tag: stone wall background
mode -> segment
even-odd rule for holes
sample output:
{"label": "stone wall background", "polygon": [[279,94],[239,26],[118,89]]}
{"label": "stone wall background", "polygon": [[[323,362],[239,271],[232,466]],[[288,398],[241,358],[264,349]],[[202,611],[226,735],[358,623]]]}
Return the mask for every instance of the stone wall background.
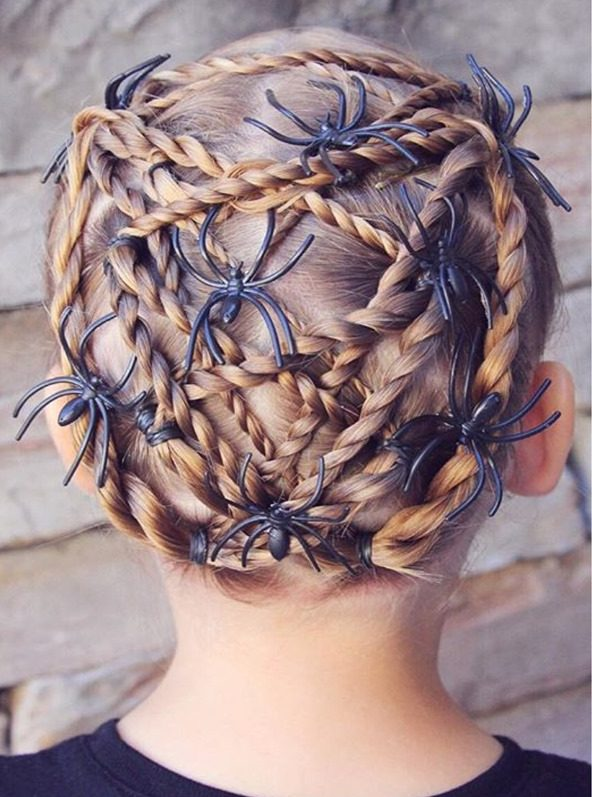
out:
{"label": "stone wall background", "polygon": [[33,751],[80,732],[90,731],[107,718],[124,713],[155,685],[173,647],[173,630],[151,556],[105,527],[95,503],[72,490],[60,491],[60,467],[41,423],[17,448],[11,411],[17,397],[46,371],[49,348],[40,270],[42,218],[51,190],[40,187],[39,176],[53,150],[66,136],[70,116],[88,102],[100,100],[107,77],[160,51],[171,51],[175,63],[201,55],[211,47],[257,30],[292,25],[325,24],[382,37],[456,75],[467,75],[463,54],[473,52],[519,94],[521,82],[530,81],[537,102],[524,134],[528,146],[544,155],[545,171],[574,206],[572,214],[551,210],[566,289],[563,317],[548,353],[565,359],[576,375],[578,412],[575,447],[560,484],[552,495],[538,501],[512,497],[479,536],[446,626],[441,655],[443,677],[454,695],[488,730],[513,736],[522,744],[589,760],[589,680],[590,288],[589,211],[589,10],[587,0],[491,0],[487,4],[460,0],[248,0],[107,0],[16,0],[0,5],[0,106],[3,126],[0,141],[0,373],[4,375],[0,389],[0,749],[13,753]]}

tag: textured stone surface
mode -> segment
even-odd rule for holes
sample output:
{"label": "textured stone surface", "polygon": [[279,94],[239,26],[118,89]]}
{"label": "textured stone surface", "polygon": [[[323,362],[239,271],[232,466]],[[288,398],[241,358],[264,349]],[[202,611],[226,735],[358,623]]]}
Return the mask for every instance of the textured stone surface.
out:
{"label": "textured stone surface", "polygon": [[505,494],[503,504],[493,519],[487,519],[476,535],[465,564],[465,572],[474,574],[498,569],[519,560],[542,557],[551,554],[562,554],[579,547],[585,541],[586,527],[581,512],[581,499],[577,482],[569,471],[565,470],[555,490],[547,496],[531,498]]}
{"label": "textured stone surface", "polygon": [[0,655],[0,686],[14,685],[35,676],[75,672],[99,666],[130,655],[150,659],[167,655],[173,643],[172,623],[153,558],[142,548],[116,533],[104,534],[93,532],[40,548],[0,553],[0,605],[2,609],[2,651]]}
{"label": "textured stone surface", "polygon": [[571,371],[574,377],[576,388],[576,405],[581,410],[590,410],[591,359],[592,355],[591,349],[590,328],[591,294],[590,287],[583,287],[577,290],[571,290],[565,295],[564,308],[557,333],[547,347],[546,355],[547,359],[557,359],[565,363]]}
{"label": "textured stone surface", "polygon": [[580,687],[523,703],[501,712],[486,716],[476,718],[479,725],[490,733],[505,735],[514,739],[525,748],[536,749],[590,762],[591,758],[590,745],[590,688],[588,683]]}
{"label": "textured stone surface", "polygon": [[590,587],[589,546],[572,553],[539,561],[520,563],[498,571],[469,578],[462,583],[451,600],[451,610],[445,625],[440,658],[443,680],[457,700],[470,712],[487,712],[532,696],[549,693],[584,683],[590,672]]}
{"label": "textured stone surface", "polygon": [[2,286],[0,297],[0,308],[9,307],[40,301],[43,293],[42,272],[42,239],[47,195],[39,180],[39,173],[5,176],[0,178],[0,278]]}
{"label": "textured stone surface", "polygon": [[198,57],[215,46],[256,31],[292,25],[323,24],[377,36],[431,62],[436,67],[455,75],[469,77],[464,53],[472,51],[519,94],[521,83],[530,81],[537,100],[581,96],[589,92],[587,7],[583,0],[567,0],[559,6],[552,0],[525,0],[520,3],[498,0],[488,3],[472,3],[466,0],[402,0],[394,5],[386,0],[283,0],[256,0],[238,5],[236,0],[219,0],[214,5],[206,0],[122,0],[115,11],[110,3],[89,4],[81,0],[34,0],[30,2],[4,4],[0,13],[0,33],[4,46],[0,91],[4,116],[0,155],[0,171],[40,168],[66,136],[71,115],[88,102],[100,102],[106,80],[112,75],[161,51],[172,50],[176,62]]}
{"label": "textured stone surface", "polygon": [[61,483],[65,469],[55,450],[49,445],[30,445],[23,442],[18,450],[10,449],[2,451],[0,455],[0,505],[2,512],[0,527],[0,548],[18,547],[68,534],[78,529],[95,525],[104,521],[104,515],[97,502],[72,485],[65,489]]}
{"label": "textured stone surface", "polygon": [[137,658],[125,659],[120,663],[66,676],[50,676],[34,679],[12,689],[10,705],[12,721],[11,726],[10,754],[30,753],[50,746],[68,738],[84,733],[90,733],[102,723],[110,718],[123,716],[152,691],[166,670],[166,661]]}

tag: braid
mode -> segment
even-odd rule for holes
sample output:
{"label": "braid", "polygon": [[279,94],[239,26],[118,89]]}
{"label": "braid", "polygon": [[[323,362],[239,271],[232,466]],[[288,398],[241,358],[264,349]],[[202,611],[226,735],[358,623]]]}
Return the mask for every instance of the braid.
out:
{"label": "braid", "polygon": [[[463,83],[427,69],[400,54],[348,37],[351,44],[330,48],[310,31],[311,41],[280,52],[254,53],[233,49],[147,77],[123,108],[86,107],[74,118],[65,179],[59,184],[49,230],[50,315],[56,332],[62,331],[64,310],[73,308],[67,339],[79,342],[89,324],[107,314],[115,320],[89,348],[88,372],[114,377],[125,357],[133,359],[123,386],[133,400],[119,404],[107,434],[89,442],[82,461],[106,466],[99,496],[113,524],[178,562],[192,557],[194,534],[206,528],[215,552],[206,564],[221,587],[233,576],[271,572],[270,556],[283,558],[269,541],[274,520],[260,530],[248,516],[295,518],[301,557],[322,561],[328,583],[343,584],[344,556],[352,562],[362,539],[371,533],[373,565],[398,573],[430,578],[427,565],[450,532],[449,516],[472,497],[483,466],[463,442],[428,460],[419,484],[408,490],[409,461],[425,443],[411,440],[395,445],[416,420],[454,409],[446,374],[469,356],[453,347],[455,327],[428,266],[430,247],[438,245],[440,273],[451,266],[445,259],[444,231],[462,205],[466,212],[457,235],[462,264],[454,277],[464,290],[466,322],[483,331],[469,399],[472,405],[496,393],[503,408],[514,406],[538,346],[525,330],[524,312],[533,262],[531,214],[544,232],[533,190],[506,170],[512,151],[485,117],[477,95]],[[80,445],[88,426],[80,418],[72,427]],[[342,523],[335,535],[314,523]],[[326,116],[320,133],[307,120]],[[238,528],[250,535],[245,547],[235,535]],[[553,258],[539,266],[553,275]],[[64,353],[62,366],[76,366]],[[546,330],[548,317],[534,325]]]}

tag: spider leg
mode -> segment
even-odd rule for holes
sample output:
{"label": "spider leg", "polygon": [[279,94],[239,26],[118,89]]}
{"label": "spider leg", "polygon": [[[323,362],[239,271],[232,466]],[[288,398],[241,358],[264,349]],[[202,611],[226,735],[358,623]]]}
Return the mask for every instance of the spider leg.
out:
{"label": "spider leg", "polygon": [[472,440],[469,447],[477,462],[479,468],[477,484],[471,493],[462,503],[446,516],[445,520],[450,521],[457,517],[463,511],[471,505],[478,497],[485,486],[486,472],[486,466],[482,455],[480,451]]}
{"label": "spider leg", "polygon": [[[371,134],[375,131],[386,131],[396,129],[398,129],[410,132],[414,132],[425,138],[429,137],[429,132],[420,126],[409,123],[393,121],[392,122],[373,124],[358,128],[353,132],[357,134]],[[419,182],[416,177],[416,182]]]}
{"label": "spider leg", "polygon": [[494,114],[492,113],[491,88],[484,79],[482,68],[477,62],[473,55],[469,54],[467,56],[467,60],[471,69],[473,77],[479,88],[480,98],[483,109],[483,114],[487,120],[493,120]]}
{"label": "spider leg", "polygon": [[16,418],[24,405],[31,397],[41,390],[54,384],[67,383],[79,387],[81,386],[75,377],[54,377],[42,381],[27,391],[18,401],[13,411],[13,417]]}
{"label": "spider leg", "polygon": [[210,208],[200,229],[198,240],[200,253],[212,270],[214,274],[218,276],[223,283],[227,283],[227,277],[215,262],[210,253],[207,246],[207,235],[210,227],[220,210],[221,205],[215,205]]}
{"label": "spider leg", "polygon": [[80,395],[79,390],[66,389],[57,392],[50,396],[43,399],[30,413],[25,420],[16,434],[15,438],[18,442],[22,438],[35,419],[45,407],[55,400],[70,395]]}
{"label": "spider leg", "polygon": [[214,335],[210,322],[209,314],[206,314],[203,322],[204,335],[207,346],[212,356],[219,365],[225,364],[225,360],[223,352]]}
{"label": "spider leg", "polygon": [[275,213],[273,209],[269,209],[267,212],[268,222],[266,232],[262,243],[258,253],[255,259],[253,267],[245,274],[244,279],[245,283],[253,284],[252,281],[258,271],[268,252],[273,236],[275,228]]}
{"label": "spider leg", "polygon": [[337,120],[334,126],[340,130],[348,130],[349,126],[345,127],[347,101],[345,93],[341,86],[327,81],[309,80],[309,84],[319,88],[325,88],[334,92],[338,98],[338,107]]}
{"label": "spider leg", "polygon": [[453,203],[449,197],[443,195],[442,199],[445,203],[449,211],[450,219],[450,224],[445,236],[445,245],[450,248],[454,239],[457,228],[457,220],[456,211]]}
{"label": "spider leg", "polygon": [[[214,291],[205,303],[200,310],[193,323],[188,343],[184,364],[185,372],[189,371],[193,360],[195,347],[198,333],[201,326],[210,310],[215,304],[223,299],[223,295],[220,295],[220,291]],[[210,353],[216,358],[214,352]]]}
{"label": "spider leg", "polygon": [[445,432],[438,435],[428,442],[414,458],[409,468],[403,488],[403,492],[408,492],[415,475],[423,463],[448,435]]}
{"label": "spider leg", "polygon": [[247,469],[252,457],[252,453],[248,452],[245,456],[239,472],[238,483],[241,495],[247,504],[250,504],[251,500],[246,492],[245,481]]}
{"label": "spider leg", "polygon": [[313,175],[313,172],[310,166],[309,161],[310,157],[311,157],[318,153],[319,147],[318,143],[314,142],[309,144],[303,149],[299,156],[300,163],[305,174],[305,175],[309,177]]}
{"label": "spider leg", "polygon": [[422,222],[418,212],[412,202],[407,188],[405,185],[401,185],[400,192],[404,199],[405,204],[412,216],[418,228],[425,246],[428,251],[431,249],[432,244],[425,228]]}
{"label": "spider leg", "polygon": [[236,534],[244,528],[253,523],[255,519],[252,517],[248,517],[233,525],[215,545],[212,551],[211,560],[213,562],[224,545]]}
{"label": "spider leg", "polygon": [[551,384],[551,380],[546,377],[532,396],[521,409],[511,416],[499,422],[488,426],[488,431],[497,431],[512,425],[523,418],[538,401]]}
{"label": "spider leg", "polygon": [[495,515],[501,504],[503,497],[503,486],[500,474],[492,454],[487,450],[484,455],[494,485],[495,493],[495,497],[494,502],[488,512],[489,516],[491,517]]}
{"label": "spider leg", "polygon": [[457,401],[456,392],[457,379],[458,373],[461,348],[460,342],[461,344],[462,337],[459,337],[455,345],[451,365],[451,369],[449,377],[448,390],[448,394],[449,406],[453,416],[457,419],[463,416]]}
{"label": "spider leg", "polygon": [[487,433],[481,435],[488,442],[496,442],[507,443],[519,441],[533,436],[545,430],[557,421],[561,415],[561,412],[557,410],[550,415],[547,419],[534,427],[524,431],[511,434],[505,434],[498,437]]}
{"label": "spider leg", "polygon": [[[140,82],[154,69],[169,58],[170,54],[164,54],[152,58],[113,77],[108,83],[105,90],[105,105],[107,109],[123,109],[127,108],[132,96]],[[122,83],[135,74],[134,78],[124,90],[120,97],[118,91]]]}
{"label": "spider leg", "polygon": [[110,388],[110,389],[103,394],[106,396],[111,396],[118,392],[126,385],[130,378],[132,374],[137,361],[137,356],[133,355],[130,360],[125,372],[115,385]]}
{"label": "spider leg", "polygon": [[332,162],[327,150],[326,146],[323,142],[318,149],[318,154],[323,164],[333,176],[336,183],[339,184],[344,180],[344,173],[340,171],[336,165]]}
{"label": "spider leg", "polygon": [[80,364],[84,367],[86,380],[89,381],[88,376],[89,372],[84,363],[84,356],[90,337],[96,330],[109,321],[110,321],[117,317],[117,315],[114,311],[101,317],[90,324],[86,329],[80,339],[78,348]]}
{"label": "spider leg", "polygon": [[453,323],[453,310],[446,282],[445,265],[442,261],[438,268],[438,278],[432,282],[439,302],[442,313],[446,321]]}
{"label": "spider leg", "polygon": [[[292,137],[287,136],[272,128],[268,125],[252,117],[244,117],[243,121],[256,127],[276,139],[282,142],[293,145],[304,146],[310,143],[310,138],[305,139]],[[314,131],[315,136],[317,131]]]}
{"label": "spider leg", "polygon": [[95,429],[97,421],[97,414],[95,405],[93,401],[89,401],[89,418],[87,428],[77,453],[66,474],[62,482],[64,486],[68,485],[72,477],[79,466],[87,449]]}
{"label": "spider leg", "polygon": [[487,291],[488,286],[496,294],[503,313],[507,314],[508,310],[503,293],[493,278],[486,273],[459,263],[459,267],[463,272],[477,284],[480,292],[482,303],[484,306],[488,322],[488,328],[492,327],[492,309],[491,298]]}
{"label": "spider leg", "polygon": [[466,419],[470,418],[471,414],[470,402],[471,400],[473,372],[478,343],[480,337],[476,335],[472,338],[469,353],[469,358],[463,382],[463,390],[462,405],[464,417]]}
{"label": "spider leg", "polygon": [[411,152],[407,147],[396,140],[381,132],[377,132],[371,128],[368,128],[368,132],[361,134],[365,136],[377,138],[392,146],[396,149],[416,166],[420,165],[420,159]]}
{"label": "spider leg", "polygon": [[65,332],[66,326],[69,318],[74,308],[69,304],[61,313],[58,331],[58,336],[62,347],[70,364],[77,375],[84,380],[88,381],[90,377],[85,365],[75,357],[69,345]]}
{"label": "spider leg", "polygon": [[322,493],[325,470],[324,458],[321,455],[318,459],[318,474],[314,492],[298,510],[299,514],[305,511],[317,503]]}
{"label": "spider leg", "polygon": [[308,543],[304,537],[299,531],[293,530],[292,533],[296,538],[300,544],[304,551],[308,559],[313,567],[317,572],[321,572],[321,569],[318,564],[314,556],[312,548]]}
{"label": "spider leg", "polygon": [[60,146],[51,159],[42,176],[40,181],[42,184],[46,183],[52,173],[56,172],[55,182],[57,183],[60,178],[67,160],[68,149],[72,140],[72,135],[70,135],[68,139]]}
{"label": "spider leg", "polygon": [[257,539],[269,528],[269,524],[265,524],[260,527],[255,529],[250,535],[244,545],[241,556],[241,563],[243,567],[247,567],[247,562],[248,554],[251,548]]}
{"label": "spider leg", "polygon": [[260,280],[249,281],[247,286],[248,288],[257,287],[267,284],[279,278],[288,271],[301,259],[315,239],[314,234],[309,234],[290,258],[285,265],[266,277],[259,279]]}
{"label": "spider leg", "polygon": [[292,521],[293,525],[312,535],[320,542],[323,547],[332,558],[342,564],[348,569],[350,573],[355,574],[355,572],[345,557],[338,552],[321,534],[310,526],[295,519]]}
{"label": "spider leg", "polygon": [[[202,283],[211,287],[219,287],[219,283],[204,276],[190,263],[183,251],[180,242],[180,231],[177,226],[173,226],[171,233],[171,241],[173,252],[178,263],[186,272]],[[221,271],[219,271],[216,265],[208,262],[208,263],[221,278],[225,279]]]}
{"label": "spider leg", "polygon": [[133,409],[140,405],[145,399],[147,395],[147,391],[141,391],[134,399],[129,402],[125,403],[118,403],[117,406],[122,409],[127,410]]}
{"label": "spider leg", "polygon": [[408,238],[400,226],[385,216],[381,217],[386,221],[391,228],[394,229],[397,237],[411,255],[417,260],[421,260],[421,254],[411,246],[411,244]]}
{"label": "spider leg", "polygon": [[[269,104],[294,123],[298,127],[305,132],[313,136],[317,135],[317,131],[300,117],[281,103],[280,103],[275,94],[271,89],[267,89],[265,93],[266,98]],[[314,85],[313,81],[310,82]]]}
{"label": "spider leg", "polygon": [[349,123],[345,127],[341,126],[344,132],[355,129],[362,120],[366,112],[367,102],[367,95],[364,83],[357,75],[352,75],[352,81],[356,84],[358,92],[358,103],[356,111]]}
{"label": "spider leg", "polygon": [[540,161],[540,156],[536,153],[530,150],[526,149],[522,147],[512,147],[512,152],[520,154],[527,158],[538,161]]}
{"label": "spider leg", "polygon": [[523,107],[520,115],[509,131],[507,131],[507,138],[512,139],[515,137],[530,113],[532,106],[532,92],[529,85],[522,85],[523,95]]}
{"label": "spider leg", "polygon": [[561,195],[546,176],[542,172],[539,168],[532,163],[524,156],[518,152],[512,150],[512,153],[517,161],[522,165],[553,203],[554,205],[563,207],[567,212],[571,211],[571,206]]}
{"label": "spider leg", "polygon": [[107,410],[100,399],[95,399],[94,402],[97,406],[103,422],[102,437],[102,446],[100,462],[96,480],[97,487],[102,488],[105,483],[105,479],[108,457],[108,453],[111,425],[109,415]]}
{"label": "spider leg", "polygon": [[495,86],[502,97],[506,105],[506,112],[500,129],[503,134],[507,134],[515,114],[515,104],[512,95],[504,85],[486,68],[482,67],[481,69],[487,80]]}
{"label": "spider leg", "polygon": [[259,312],[268,330],[271,340],[277,366],[283,368],[283,358],[281,350],[281,346],[277,332],[275,328],[273,320],[262,302],[247,288],[243,294],[244,300],[249,302],[255,306]]}

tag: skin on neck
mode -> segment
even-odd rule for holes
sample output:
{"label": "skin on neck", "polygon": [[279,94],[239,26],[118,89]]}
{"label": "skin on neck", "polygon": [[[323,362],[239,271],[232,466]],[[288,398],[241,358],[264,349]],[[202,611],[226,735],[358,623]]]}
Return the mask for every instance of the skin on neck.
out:
{"label": "skin on neck", "polygon": [[[445,611],[472,534],[463,532],[450,545],[437,566],[443,578],[433,583],[403,579],[357,594],[317,601],[314,573],[300,574],[299,586],[280,599],[261,605],[236,602],[205,581],[198,568],[185,572],[161,560],[161,570],[176,624],[177,648],[168,671],[151,695],[117,723],[123,740],[154,761],[193,780],[252,797],[424,797],[445,792],[471,780],[493,765],[502,753],[501,743],[481,730],[450,698],[439,679],[437,657]],[[523,428],[533,427],[559,408],[563,417],[543,433],[517,443],[504,483],[509,491],[521,495],[541,495],[551,491],[559,479],[573,439],[574,385],[568,371],[557,362],[542,362],[534,370],[532,391],[548,376],[553,384],[523,421]],[[57,425],[58,401],[47,410],[50,430],[66,463],[75,452],[69,430]],[[83,490],[95,492],[91,472],[82,468],[75,478]],[[290,568],[289,556],[278,565]]]}
{"label": "skin on neck", "polygon": [[407,795],[413,797],[442,792],[469,780],[493,764],[501,754],[501,743],[480,730],[452,701],[441,684],[437,666],[437,654],[446,604],[457,580],[449,577],[436,584],[406,580],[359,595],[315,602],[308,586],[293,596],[265,605],[250,605],[231,600],[198,577],[183,575],[163,563],[162,570],[176,625],[178,645],[168,672],[152,694],[118,723],[119,733],[129,744],[170,769],[202,782],[245,795],[284,797],[291,795]]}

